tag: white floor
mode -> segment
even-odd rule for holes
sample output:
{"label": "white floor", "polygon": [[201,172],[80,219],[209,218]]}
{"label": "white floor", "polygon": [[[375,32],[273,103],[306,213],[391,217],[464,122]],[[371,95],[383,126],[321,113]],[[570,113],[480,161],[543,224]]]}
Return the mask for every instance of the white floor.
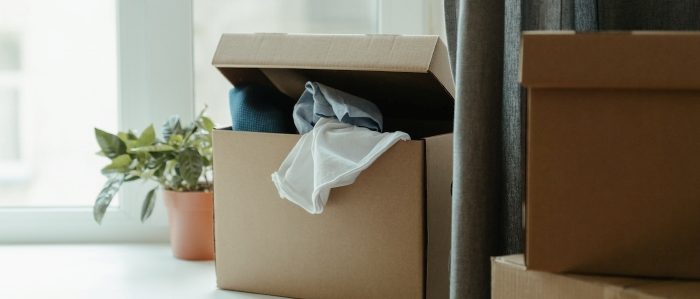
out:
{"label": "white floor", "polygon": [[117,299],[161,298],[176,299],[182,298],[193,299],[249,299],[278,298],[268,296],[220,290],[216,288],[214,268],[214,262],[194,262],[177,260],[173,257],[168,244],[154,244],[150,245],[138,244],[102,245],[0,245],[0,298],[6,299],[59,298],[80,299],[84,298]]}

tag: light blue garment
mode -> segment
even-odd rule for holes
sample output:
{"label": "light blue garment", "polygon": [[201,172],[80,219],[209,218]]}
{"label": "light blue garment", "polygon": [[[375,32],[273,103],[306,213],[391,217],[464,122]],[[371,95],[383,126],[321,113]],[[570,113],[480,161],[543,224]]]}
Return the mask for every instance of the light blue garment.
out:
{"label": "light blue garment", "polygon": [[379,109],[375,104],[364,99],[324,85],[316,82],[307,82],[305,86],[305,90],[294,108],[293,114],[294,124],[301,135],[311,131],[321,117],[335,118],[341,122],[370,129],[379,132],[383,132],[383,124],[382,115]]}

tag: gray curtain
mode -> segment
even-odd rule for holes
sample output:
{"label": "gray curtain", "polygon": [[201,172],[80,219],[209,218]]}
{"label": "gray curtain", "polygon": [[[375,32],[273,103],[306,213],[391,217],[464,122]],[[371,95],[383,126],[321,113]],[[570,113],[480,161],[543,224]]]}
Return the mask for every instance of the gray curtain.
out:
{"label": "gray curtain", "polygon": [[569,30],[584,31],[607,30],[700,30],[700,0],[614,0],[608,1],[578,0],[444,0],[447,39],[457,86],[456,90],[453,207],[450,298],[488,298],[490,294],[490,257],[523,252],[522,203],[524,192],[524,175],[525,165],[523,129],[527,107],[523,106],[525,94],[517,82],[520,34],[524,30]]}

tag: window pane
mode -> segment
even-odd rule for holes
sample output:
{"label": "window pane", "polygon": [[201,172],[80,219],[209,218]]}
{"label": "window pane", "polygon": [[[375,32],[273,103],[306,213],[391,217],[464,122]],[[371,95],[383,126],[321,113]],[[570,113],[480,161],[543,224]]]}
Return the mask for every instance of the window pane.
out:
{"label": "window pane", "polygon": [[0,86],[0,108],[0,164],[19,161],[20,156],[19,151],[18,116],[19,109],[18,94],[15,87],[8,87]]}
{"label": "window pane", "polygon": [[94,154],[99,148],[94,140],[93,126],[114,132],[117,128],[116,17],[116,5],[115,1],[73,0],[54,1],[50,0],[0,0],[0,93],[0,146],[5,147],[5,142],[11,142],[11,150],[0,152],[0,206],[90,206],[105,180],[98,171],[108,161]]}
{"label": "window pane", "polygon": [[0,71],[10,70],[15,71],[20,68],[19,63],[20,65],[19,40],[17,35],[11,32],[4,32],[0,31]]}
{"label": "window pane", "polygon": [[218,125],[230,125],[227,93],[231,86],[211,64],[211,60],[221,34],[226,33],[269,32],[308,33],[378,33],[377,0],[194,0],[194,42],[195,88],[196,104],[201,109],[205,104],[210,107],[209,113]]}

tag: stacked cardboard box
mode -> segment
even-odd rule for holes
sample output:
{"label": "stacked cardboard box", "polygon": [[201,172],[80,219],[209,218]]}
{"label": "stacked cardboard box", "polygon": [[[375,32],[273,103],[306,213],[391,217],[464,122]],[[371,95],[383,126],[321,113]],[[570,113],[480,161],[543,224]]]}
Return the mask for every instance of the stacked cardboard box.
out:
{"label": "stacked cardboard box", "polygon": [[218,288],[299,298],[448,298],[448,288],[451,200],[450,192],[452,161],[452,124],[454,86],[445,45],[435,36],[239,34],[222,36],[213,63],[233,85],[260,84],[274,87],[296,100],[301,95],[306,81],[316,81],[372,101],[383,111],[385,131],[406,130],[414,140],[398,143],[385,153],[350,186],[333,189],[323,213],[312,215],[278,195],[270,177],[299,139],[300,135],[244,132],[217,129],[214,133],[214,190],[216,269]]}
{"label": "stacked cardboard box", "polygon": [[625,277],[564,274],[557,274],[526,269],[523,254],[499,257],[492,260],[492,299],[590,299],[594,298],[615,299],[660,299],[665,298],[688,299],[695,299],[700,298],[700,282],[687,280],[659,280]]}
{"label": "stacked cardboard box", "polygon": [[[650,282],[612,278],[585,278],[542,273],[538,271],[685,279],[700,279],[700,72],[700,33],[639,32],[583,34],[551,33],[525,33],[522,40],[521,81],[528,90],[527,124],[526,258],[527,271],[503,258],[494,262],[494,294],[506,298],[536,298],[654,298],[689,293],[700,298],[698,283]],[[668,292],[647,291],[668,288]]]}

